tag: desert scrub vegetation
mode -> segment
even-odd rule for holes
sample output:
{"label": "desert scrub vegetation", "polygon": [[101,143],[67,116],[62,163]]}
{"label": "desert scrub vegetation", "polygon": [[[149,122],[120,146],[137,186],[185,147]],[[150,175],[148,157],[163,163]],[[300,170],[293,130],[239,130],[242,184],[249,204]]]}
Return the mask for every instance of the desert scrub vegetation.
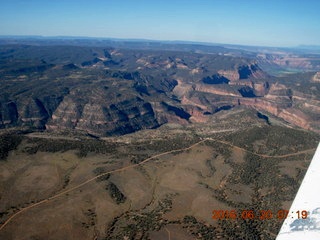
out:
{"label": "desert scrub vegetation", "polygon": [[84,216],[86,216],[86,221],[81,223],[83,227],[88,228],[93,227],[91,226],[95,226],[97,217],[97,215],[94,209],[88,209],[84,211],[83,212]]}
{"label": "desert scrub vegetation", "polygon": [[192,145],[200,141],[200,138],[196,136],[188,136],[178,135],[173,138],[158,140],[151,142],[153,143],[148,144],[147,148],[150,150],[153,150],[159,152],[164,152],[173,150],[178,149],[190,147]]}
{"label": "desert scrub vegetation", "polygon": [[91,140],[80,141],[76,140],[54,139],[30,138],[28,138],[27,141],[28,146],[23,150],[30,154],[34,154],[39,151],[44,152],[64,152],[70,150],[77,150],[77,155],[80,157],[85,157],[90,152],[103,154],[110,153],[115,153],[117,145],[113,143],[108,143],[103,141],[97,140]]}
{"label": "desert scrub vegetation", "polygon": [[314,133],[300,130],[277,126],[266,126],[260,127],[254,127],[227,135],[225,138],[226,141],[230,142],[235,145],[246,149],[250,151],[255,152],[262,154],[274,155],[278,155],[290,153],[304,150],[314,148],[316,147],[320,139],[320,136]]}
{"label": "desert scrub vegetation", "polygon": [[5,160],[8,156],[9,152],[16,149],[21,142],[23,138],[22,136],[14,133],[6,133],[1,135],[0,136],[0,160]]}
{"label": "desert scrub vegetation", "polygon": [[144,160],[150,157],[149,155],[145,154],[141,154],[137,155],[134,155],[130,161],[130,162],[134,164],[138,164]]}
{"label": "desert scrub vegetation", "polygon": [[187,216],[184,217],[182,221],[183,225],[183,228],[186,228],[188,231],[190,233],[199,239],[216,239],[216,238],[218,234],[215,227],[211,225],[206,225],[201,222],[198,221],[195,217],[187,215]]}
{"label": "desert scrub vegetation", "polygon": [[166,197],[166,198],[159,200],[157,205],[153,210],[146,211],[146,209],[134,211],[127,212],[120,216],[115,218],[113,222],[109,226],[107,232],[108,240],[125,239],[143,239],[145,240],[150,239],[149,234],[150,231],[158,231],[167,224],[168,224],[168,220],[163,218],[163,215],[167,212],[171,210],[172,206],[172,201],[170,197]]}
{"label": "desert scrub vegetation", "polygon": [[[216,152],[220,154],[225,158],[230,158],[232,153],[231,149],[230,151],[230,146],[226,146],[226,145],[216,141],[212,140],[213,141],[209,140],[211,141],[206,141],[204,142],[206,146],[208,146],[214,149],[215,151]],[[215,154],[214,158],[216,158],[218,155],[219,154]]]}
{"label": "desert scrub vegetation", "polygon": [[[108,181],[108,180],[111,176],[111,174],[109,173],[107,173],[107,169],[104,167],[98,167],[94,169],[93,172],[97,177],[98,175],[99,177],[96,180],[96,182],[103,182]],[[99,176],[100,175],[101,175],[103,176]],[[101,174],[105,174],[103,175]]]}
{"label": "desert scrub vegetation", "polygon": [[126,201],[126,197],[125,196],[113,182],[109,182],[109,183],[106,187],[106,191],[107,189],[112,199],[114,199],[117,204],[120,204],[125,202]]}

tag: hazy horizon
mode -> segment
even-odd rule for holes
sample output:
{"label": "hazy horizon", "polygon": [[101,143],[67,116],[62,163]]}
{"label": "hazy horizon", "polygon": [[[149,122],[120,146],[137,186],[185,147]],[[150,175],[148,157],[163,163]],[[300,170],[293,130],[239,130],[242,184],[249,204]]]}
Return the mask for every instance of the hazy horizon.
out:
{"label": "hazy horizon", "polygon": [[169,41],[181,41],[207,43],[279,47],[291,47],[303,45],[319,45],[320,39],[319,23],[320,19],[318,12],[320,8],[320,2],[316,1],[301,2],[296,0],[290,1],[281,1],[272,0],[267,2],[247,1],[213,1],[206,0],[200,1],[169,1],[165,0],[160,2],[148,1],[131,1],[127,0],[111,1],[94,0],[89,2],[80,0],[54,1],[46,1],[34,0],[30,1],[18,0],[2,1],[2,6],[0,10],[0,35],[5,36],[81,37]]}

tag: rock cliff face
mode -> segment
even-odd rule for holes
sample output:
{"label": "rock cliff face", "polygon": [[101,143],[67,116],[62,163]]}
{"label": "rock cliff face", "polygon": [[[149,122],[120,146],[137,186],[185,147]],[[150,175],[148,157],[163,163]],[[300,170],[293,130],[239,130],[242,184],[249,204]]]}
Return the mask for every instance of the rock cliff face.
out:
{"label": "rock cliff face", "polygon": [[47,130],[68,129],[73,129],[85,131],[97,136],[120,135],[136,131],[147,128],[155,128],[159,126],[155,113],[151,104],[138,97],[135,97],[117,101],[100,99],[101,98],[96,99],[89,97],[80,96],[76,98],[74,93],[73,96],[66,97],[60,104],[54,112],[46,125]]}
{"label": "rock cliff face", "polygon": [[[193,117],[199,121],[205,121],[206,118],[201,118],[199,112],[200,108],[204,116],[207,113],[213,113],[222,110],[226,110],[236,105],[249,107],[261,111],[266,112],[291,124],[302,128],[311,130],[316,132],[320,132],[317,122],[319,118],[320,100],[312,100],[307,95],[297,91],[294,91],[283,84],[276,82],[271,84],[267,81],[244,81],[239,80],[230,82],[231,88],[222,84],[218,85],[206,84],[196,84],[193,90],[199,92],[209,93],[212,94],[210,98],[206,96],[207,102],[202,100],[200,106],[194,99],[195,97],[193,93],[192,96],[193,100],[184,97],[182,103],[192,105],[199,111],[197,112],[190,111],[193,120]],[[204,105],[208,106],[206,108],[200,107]],[[238,88],[238,92],[233,91]]]}
{"label": "rock cliff face", "polygon": [[277,104],[279,103],[268,101],[261,99],[251,98],[253,99],[245,98],[244,98],[239,100],[239,104],[242,105],[255,108],[256,109],[261,111],[265,111],[270,113],[275,116],[277,116],[278,115],[281,108],[282,107]]}
{"label": "rock cliff face", "polygon": [[284,120],[292,124],[300,127],[306,129],[310,129],[310,123],[309,125],[310,120],[308,116],[301,111],[297,109],[291,108],[290,105],[286,105],[285,103],[260,99],[242,99],[241,101],[240,99],[240,104],[247,106],[252,107],[258,110],[271,113],[273,115],[283,119]]}
{"label": "rock cliff face", "polygon": [[[262,53],[257,55],[257,60],[259,65],[263,67],[263,69],[268,69],[269,67],[277,69],[281,71],[301,70],[304,71],[319,71],[320,67],[319,60],[319,54],[304,54],[295,52],[290,53],[285,51],[277,51],[272,53]],[[277,74],[277,72],[274,73]]]}
{"label": "rock cliff face", "polygon": [[12,126],[18,122],[19,115],[18,112],[17,107],[15,102],[9,101],[10,102],[5,102],[0,104],[1,113],[0,116],[1,124],[0,126],[3,127],[8,126],[8,127]]}
{"label": "rock cliff face", "polygon": [[285,86],[286,85],[275,83],[277,84],[272,84],[270,87],[268,94],[265,95],[265,98],[269,100],[276,101],[282,103],[287,103],[287,104],[289,107],[292,101],[292,91]]}
{"label": "rock cliff face", "polygon": [[209,115],[205,115],[202,108],[195,106],[191,105],[187,105],[186,107],[185,105],[185,109],[190,115],[190,121],[193,122],[199,123],[204,123],[208,121],[209,119]]}
{"label": "rock cliff face", "polygon": [[51,118],[46,126],[48,129],[71,128],[71,129],[75,128],[82,113],[82,107],[81,105],[76,103],[72,98],[68,97],[66,97],[60,104],[54,113],[53,113]]}
{"label": "rock cliff face", "polygon": [[144,102],[142,99],[137,98],[133,99],[128,99],[124,101],[104,107],[99,104],[95,104],[89,103],[84,106],[81,117],[79,118],[78,123],[75,128],[84,131],[88,131],[92,134],[100,136],[109,135],[120,135],[148,128],[155,128],[159,126],[159,125],[152,107],[150,103]]}
{"label": "rock cliff face", "polygon": [[230,96],[237,97],[237,96],[239,97],[241,96],[239,92],[234,91],[233,89],[223,88],[220,87],[220,88],[212,86],[208,86],[203,84],[196,84],[195,87],[195,91],[197,91],[202,92],[215,94],[220,95]]}
{"label": "rock cliff face", "polygon": [[232,70],[219,70],[218,73],[231,81],[237,81],[243,79],[255,78],[260,79],[266,78],[267,74],[262,71],[260,67],[256,64],[248,64],[246,65],[242,65],[237,68],[238,69]]}
{"label": "rock cliff face", "polygon": [[0,105],[0,127],[4,128],[5,127],[15,126],[17,125],[35,127],[35,128],[44,129],[47,121],[50,117],[52,113],[58,105],[62,98],[49,97],[39,100],[41,99],[30,97],[25,98],[16,100],[17,101],[11,101],[7,102],[3,101]]}
{"label": "rock cliff face", "polygon": [[218,73],[224,77],[230,80],[231,81],[236,81],[240,79],[240,75],[238,71],[236,70],[219,70]]}
{"label": "rock cliff face", "polygon": [[42,102],[38,99],[30,99],[30,100],[24,103],[25,102],[19,102],[18,107],[19,120],[22,122],[22,125],[32,125],[36,127],[43,127],[43,126],[47,119],[48,119],[49,115]]}
{"label": "rock cliff face", "polygon": [[286,57],[274,58],[272,62],[280,66],[288,67],[292,68],[307,69],[312,69],[313,67],[310,61],[307,60],[309,59],[303,58],[294,57],[288,56],[284,56]]}
{"label": "rock cliff face", "polygon": [[266,80],[266,82],[263,82],[253,83],[253,86],[252,86],[254,90],[255,95],[259,97],[265,96],[269,91],[269,84]]}
{"label": "rock cliff face", "polygon": [[302,112],[296,109],[291,108],[289,109],[285,109],[281,111],[278,115],[281,118],[295,125],[305,129],[310,129],[310,125],[309,122],[310,120],[307,115],[306,115]]}

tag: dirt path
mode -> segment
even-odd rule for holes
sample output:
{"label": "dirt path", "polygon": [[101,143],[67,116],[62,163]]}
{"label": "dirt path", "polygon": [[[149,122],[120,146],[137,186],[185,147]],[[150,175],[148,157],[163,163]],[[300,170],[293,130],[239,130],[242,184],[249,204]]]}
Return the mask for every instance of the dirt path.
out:
{"label": "dirt path", "polygon": [[185,151],[190,149],[206,141],[214,141],[233,147],[237,148],[241,150],[261,157],[268,158],[283,158],[291,156],[299,155],[305,153],[307,153],[316,149],[313,149],[305,150],[294,153],[282,155],[271,156],[262,154],[258,154],[245,149],[234,145],[225,141],[212,138],[206,138],[188,147],[169,151],[158,154],[157,154],[146,159],[137,164],[127,166],[107,172],[103,173],[85,181],[85,182],[66,190],[59,193],[53,196],[31,205],[21,209],[21,210],[17,212],[7,219],[0,227],[0,231],[7,225],[16,217],[26,211],[39,205],[47,203],[52,200],[57,198],[70,192],[80,188],[81,187],[97,179],[98,178],[106,175],[112,173],[124,171],[128,169],[133,168],[137,166],[142,165],[146,163],[155,158],[169,154],[181,151]]}
{"label": "dirt path", "polygon": [[164,228],[168,234],[168,240],[171,240],[171,234],[169,230],[165,227]]}
{"label": "dirt path", "polygon": [[62,136],[47,135],[43,134],[35,133],[28,133],[30,134],[26,134],[25,136],[31,138],[35,138],[48,139],[65,140],[80,141],[80,139],[74,137]]}

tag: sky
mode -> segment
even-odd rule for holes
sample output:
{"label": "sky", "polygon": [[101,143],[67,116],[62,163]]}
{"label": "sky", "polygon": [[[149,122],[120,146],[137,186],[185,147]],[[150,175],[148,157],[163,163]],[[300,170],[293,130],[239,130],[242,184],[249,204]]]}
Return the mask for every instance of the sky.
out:
{"label": "sky", "polygon": [[314,0],[172,0],[49,0],[0,0],[0,35],[29,35],[52,36],[78,36],[162,40],[175,40],[248,45],[275,46],[320,45],[320,0]]}

